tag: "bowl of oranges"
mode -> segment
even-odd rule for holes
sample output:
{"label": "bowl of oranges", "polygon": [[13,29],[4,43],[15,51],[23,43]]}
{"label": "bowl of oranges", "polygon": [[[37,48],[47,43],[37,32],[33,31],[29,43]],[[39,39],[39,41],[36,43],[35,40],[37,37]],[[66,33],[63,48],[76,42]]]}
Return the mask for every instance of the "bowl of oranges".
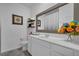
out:
{"label": "bowl of oranges", "polygon": [[78,20],[74,20],[68,23],[63,23],[62,25],[58,30],[59,33],[68,33],[76,35],[79,35],[79,21]]}

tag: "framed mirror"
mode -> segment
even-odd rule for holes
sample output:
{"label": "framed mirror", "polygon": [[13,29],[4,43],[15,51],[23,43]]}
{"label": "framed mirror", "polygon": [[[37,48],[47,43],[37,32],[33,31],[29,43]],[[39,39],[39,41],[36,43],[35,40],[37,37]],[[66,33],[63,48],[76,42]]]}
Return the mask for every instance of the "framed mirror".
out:
{"label": "framed mirror", "polygon": [[60,5],[60,3],[42,12],[37,15],[36,16],[36,31],[39,32],[44,32],[53,33],[57,33],[57,31],[59,27],[59,7],[60,7],[66,4],[67,3],[61,3]]}

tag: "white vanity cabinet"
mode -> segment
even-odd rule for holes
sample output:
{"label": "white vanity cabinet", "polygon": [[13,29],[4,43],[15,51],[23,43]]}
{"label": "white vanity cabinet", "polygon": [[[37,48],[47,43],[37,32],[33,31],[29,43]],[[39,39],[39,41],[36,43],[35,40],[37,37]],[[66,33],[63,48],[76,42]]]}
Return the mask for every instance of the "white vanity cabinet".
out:
{"label": "white vanity cabinet", "polygon": [[74,50],[74,56],[79,56],[79,51],[78,50]]}
{"label": "white vanity cabinet", "polygon": [[29,37],[32,38],[27,41],[29,41],[28,46],[28,50],[31,54],[33,56],[70,56],[77,55],[76,51],[74,51],[74,50],[60,45],[48,42],[39,38],[33,37]]}
{"label": "white vanity cabinet", "polygon": [[52,53],[54,52],[58,54],[56,55],[63,56],[73,56],[73,52],[75,52],[71,49],[67,48],[60,45],[55,44],[51,44],[51,54],[53,57]]}
{"label": "white vanity cabinet", "polygon": [[50,56],[63,56],[63,55],[53,50],[52,50],[50,54]]}
{"label": "white vanity cabinet", "polygon": [[35,44],[37,43],[33,43],[32,46],[32,53],[30,53],[34,56],[49,56],[49,48],[45,47],[41,45],[38,44],[40,43]]}
{"label": "white vanity cabinet", "polygon": [[36,38],[32,38],[32,44],[31,49],[32,53],[30,53],[34,56],[49,56],[50,54],[49,46],[48,42],[45,42],[41,40]]}

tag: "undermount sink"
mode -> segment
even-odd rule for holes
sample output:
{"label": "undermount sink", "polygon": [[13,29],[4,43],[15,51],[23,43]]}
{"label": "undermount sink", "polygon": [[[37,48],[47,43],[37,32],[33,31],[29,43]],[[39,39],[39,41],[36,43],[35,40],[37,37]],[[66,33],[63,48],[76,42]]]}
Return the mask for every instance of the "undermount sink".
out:
{"label": "undermount sink", "polygon": [[39,35],[40,38],[47,38],[53,40],[53,39],[56,40],[66,40],[66,38],[54,37],[55,36],[43,35]]}
{"label": "undermount sink", "polygon": [[62,40],[67,40],[65,38],[55,37],[48,36],[50,37],[47,38],[51,39]]}
{"label": "undermount sink", "polygon": [[41,34],[43,35],[39,35],[39,37],[44,38],[50,38],[50,36],[49,35],[45,35]]}

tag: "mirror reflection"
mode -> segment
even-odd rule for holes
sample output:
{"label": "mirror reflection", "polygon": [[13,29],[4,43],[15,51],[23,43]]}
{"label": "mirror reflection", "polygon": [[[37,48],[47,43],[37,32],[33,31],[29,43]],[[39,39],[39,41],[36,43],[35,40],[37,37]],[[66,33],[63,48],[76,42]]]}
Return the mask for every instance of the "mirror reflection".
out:
{"label": "mirror reflection", "polygon": [[57,32],[57,30],[59,26],[59,22],[58,17],[59,13],[57,12],[60,10],[56,9],[52,11],[37,17],[37,29],[38,31],[49,32]]}

